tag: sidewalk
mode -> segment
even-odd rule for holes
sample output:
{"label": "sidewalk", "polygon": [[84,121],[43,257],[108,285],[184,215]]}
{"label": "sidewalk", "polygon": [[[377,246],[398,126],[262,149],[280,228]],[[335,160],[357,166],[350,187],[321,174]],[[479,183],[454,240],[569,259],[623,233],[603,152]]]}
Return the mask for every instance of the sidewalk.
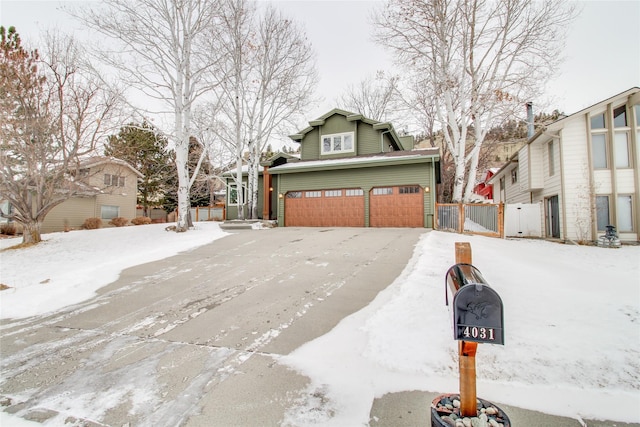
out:
{"label": "sidewalk", "polygon": [[[406,427],[431,426],[430,407],[432,400],[441,393],[434,393],[418,391],[411,391],[388,394],[374,400],[370,414],[370,427]],[[510,420],[512,427],[640,427],[640,424],[635,424],[607,421],[583,420],[585,424],[576,419],[551,415],[507,405],[491,401],[506,413]]]}

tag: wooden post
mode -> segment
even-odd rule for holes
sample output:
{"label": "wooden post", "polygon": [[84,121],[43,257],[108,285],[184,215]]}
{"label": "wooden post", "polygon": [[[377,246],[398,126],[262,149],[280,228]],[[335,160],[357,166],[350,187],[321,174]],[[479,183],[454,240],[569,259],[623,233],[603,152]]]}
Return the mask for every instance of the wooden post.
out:
{"label": "wooden post", "polygon": [[[477,343],[473,342],[459,341],[459,373],[460,377],[459,381],[460,389],[461,415],[464,417],[477,417],[477,412],[476,377],[475,356],[477,348]],[[455,251],[456,263],[461,263],[472,264],[472,255],[470,243],[466,242],[455,242]]]}
{"label": "wooden post", "polygon": [[[459,202],[458,207],[458,233],[463,234],[464,232],[465,215],[464,204]],[[470,253],[470,247],[469,249],[469,255]],[[471,263],[470,260],[469,263]]]}

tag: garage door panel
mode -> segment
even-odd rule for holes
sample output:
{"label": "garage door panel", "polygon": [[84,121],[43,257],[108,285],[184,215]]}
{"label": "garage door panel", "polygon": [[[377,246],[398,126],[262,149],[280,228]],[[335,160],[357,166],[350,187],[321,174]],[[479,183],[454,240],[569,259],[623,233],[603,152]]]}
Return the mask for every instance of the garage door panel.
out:
{"label": "garage door panel", "polygon": [[[346,189],[340,190],[328,190],[308,192],[296,192],[301,194],[301,198],[285,198],[285,226],[311,226],[315,227],[338,226],[364,226],[364,195],[354,196],[346,196]],[[321,197],[308,197],[313,194]]]}
{"label": "garage door panel", "polygon": [[397,186],[395,187],[384,187],[371,190],[370,203],[370,226],[375,227],[424,227],[424,196],[420,186]]}

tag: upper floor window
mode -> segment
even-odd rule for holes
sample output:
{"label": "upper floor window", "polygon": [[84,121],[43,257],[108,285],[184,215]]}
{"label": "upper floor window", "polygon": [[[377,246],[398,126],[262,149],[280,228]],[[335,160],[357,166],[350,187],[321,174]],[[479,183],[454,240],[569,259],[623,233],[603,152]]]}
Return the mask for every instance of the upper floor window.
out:
{"label": "upper floor window", "polygon": [[549,176],[553,176],[555,172],[555,161],[554,148],[554,144],[553,140],[548,143],[548,157],[549,167],[548,172],[549,170]]}
{"label": "upper floor window", "polygon": [[615,128],[626,127],[628,126],[627,122],[626,105],[623,105],[613,110],[614,122],[614,126]]}
{"label": "upper floor window", "polygon": [[517,167],[511,170],[511,180],[512,184],[517,183],[518,181],[518,169]]}
{"label": "upper floor window", "polygon": [[629,143],[628,132],[616,132],[614,137],[615,139],[615,148],[614,146],[615,162],[616,168],[626,168],[630,167]]}
{"label": "upper floor window", "polygon": [[322,135],[321,140],[322,141],[321,150],[322,154],[329,154],[349,152],[354,152],[354,131],[345,133]]}
{"label": "upper floor window", "polygon": [[640,128],[640,104],[634,106],[635,112],[635,114],[636,126]]}
{"label": "upper floor window", "polygon": [[598,134],[592,134],[592,144],[593,166],[596,169],[606,169],[608,166],[607,158],[606,135],[602,133]]}
{"label": "upper floor window", "polygon": [[602,114],[596,115],[591,117],[591,128],[592,130],[599,129],[605,129],[605,116],[603,112]]}
{"label": "upper floor window", "polygon": [[123,176],[113,175],[109,174],[105,174],[104,177],[104,185],[109,186],[115,186],[124,187],[125,185],[125,177]]}

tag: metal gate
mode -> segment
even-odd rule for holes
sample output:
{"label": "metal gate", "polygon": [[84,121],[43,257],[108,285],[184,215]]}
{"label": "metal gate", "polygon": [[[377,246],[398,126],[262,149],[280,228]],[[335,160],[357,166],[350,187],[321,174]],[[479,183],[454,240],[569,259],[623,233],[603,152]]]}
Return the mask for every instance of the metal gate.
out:
{"label": "metal gate", "polygon": [[434,222],[436,230],[451,231],[461,233],[465,232],[467,233],[484,235],[492,237],[504,237],[504,204],[436,204],[436,217]]}

